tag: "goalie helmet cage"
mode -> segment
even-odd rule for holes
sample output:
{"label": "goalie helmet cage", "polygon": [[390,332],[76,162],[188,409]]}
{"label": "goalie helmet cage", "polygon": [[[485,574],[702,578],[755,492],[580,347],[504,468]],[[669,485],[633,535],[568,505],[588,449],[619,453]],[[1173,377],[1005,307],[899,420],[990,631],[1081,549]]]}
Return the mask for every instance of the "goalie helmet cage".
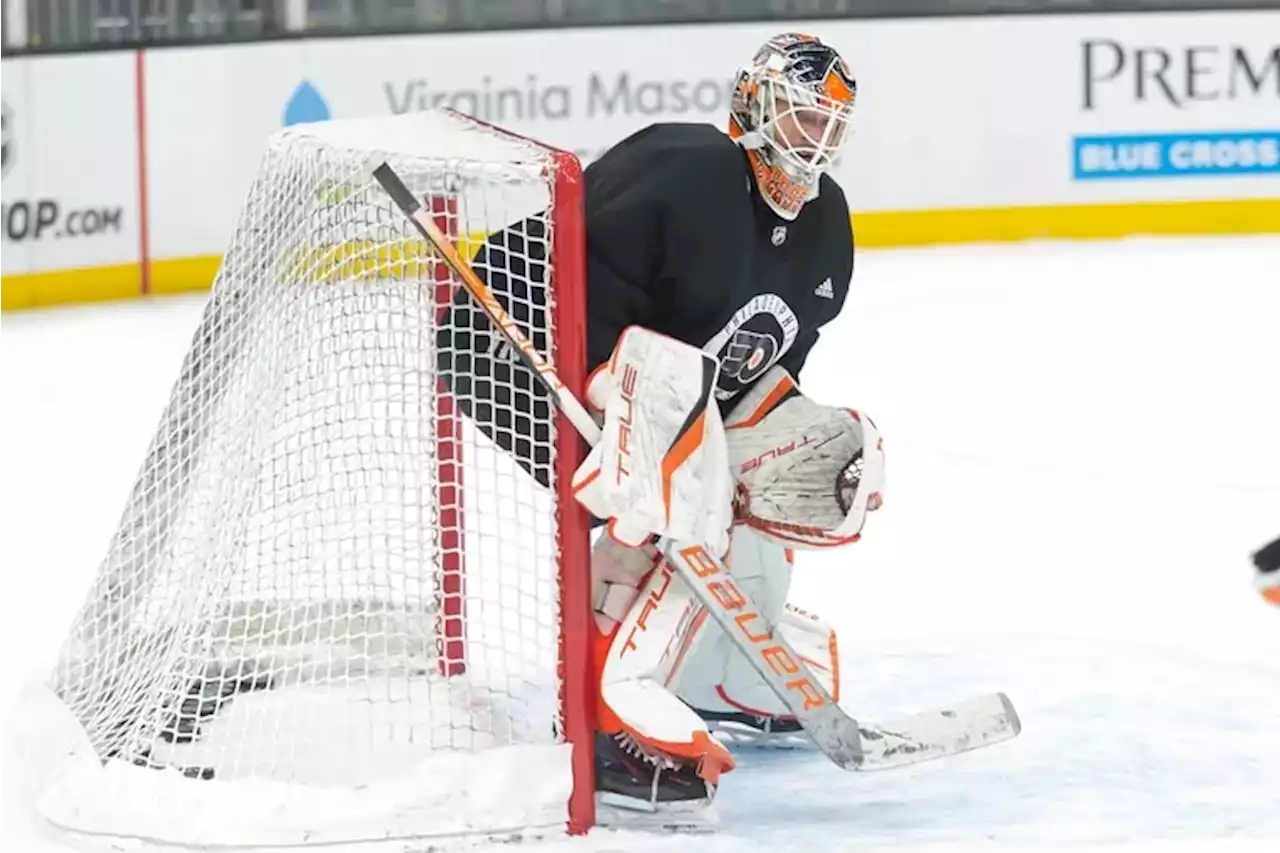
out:
{"label": "goalie helmet cage", "polygon": [[587,829],[593,821],[588,517],[571,495],[572,476],[585,450],[573,428],[545,401],[522,365],[506,359],[484,316],[368,173],[373,159],[385,157],[484,277],[576,395],[585,381],[584,252],[581,167],[574,156],[447,110],[294,126],[273,134],[114,539],[42,696],[47,718],[74,732],[77,756],[38,804],[46,819],[68,830],[195,846],[327,844]]}

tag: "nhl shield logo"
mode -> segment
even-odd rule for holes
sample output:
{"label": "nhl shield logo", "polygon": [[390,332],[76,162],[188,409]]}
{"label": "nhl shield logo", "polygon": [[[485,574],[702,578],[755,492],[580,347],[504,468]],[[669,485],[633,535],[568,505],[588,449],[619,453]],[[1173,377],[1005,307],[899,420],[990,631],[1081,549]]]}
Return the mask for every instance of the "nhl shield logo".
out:
{"label": "nhl shield logo", "polygon": [[2,132],[2,147],[0,147],[0,174],[7,176],[12,168],[14,161],[14,122],[13,111],[7,103],[0,102],[0,132]]}
{"label": "nhl shield logo", "polygon": [[784,225],[774,226],[771,237],[772,245],[779,246],[786,241],[787,233],[787,227]]}

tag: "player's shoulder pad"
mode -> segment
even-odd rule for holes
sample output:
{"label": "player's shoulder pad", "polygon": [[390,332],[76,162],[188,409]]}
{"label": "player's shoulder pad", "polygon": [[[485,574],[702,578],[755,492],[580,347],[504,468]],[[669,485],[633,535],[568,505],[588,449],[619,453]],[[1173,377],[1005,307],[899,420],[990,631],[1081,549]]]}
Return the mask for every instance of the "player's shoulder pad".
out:
{"label": "player's shoulder pad", "polygon": [[672,185],[701,191],[715,188],[720,183],[741,189],[748,186],[749,173],[746,159],[738,145],[723,131],[711,124],[670,122],[653,124],[639,143],[645,147],[655,163],[660,163],[663,176]]}

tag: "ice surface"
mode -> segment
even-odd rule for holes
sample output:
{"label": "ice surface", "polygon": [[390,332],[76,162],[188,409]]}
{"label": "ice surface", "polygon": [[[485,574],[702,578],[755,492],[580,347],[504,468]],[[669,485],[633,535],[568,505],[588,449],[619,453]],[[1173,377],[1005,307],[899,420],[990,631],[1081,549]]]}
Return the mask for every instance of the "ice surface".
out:
{"label": "ice surface", "polygon": [[[525,846],[541,851],[988,850],[1280,850],[1280,613],[1262,604],[1250,587],[1248,553],[1280,532],[1280,334],[1280,238],[975,247],[862,253],[846,312],[822,338],[802,378],[808,394],[866,410],[886,435],[888,500],[860,544],[835,552],[799,555],[793,599],[831,619],[840,631],[844,705],[868,720],[1005,689],[1019,707],[1025,729],[1016,741],[951,760],[873,775],[844,774],[813,752],[744,751],[721,791],[722,828],[714,837],[655,837],[612,831]],[[102,556],[199,315],[200,297],[7,315],[0,330],[4,600],[1,690],[5,708],[3,849],[36,853],[123,849],[121,842],[67,841],[37,823],[20,806],[24,745],[8,713],[28,672],[44,673]],[[316,801],[316,825],[343,809]]]}

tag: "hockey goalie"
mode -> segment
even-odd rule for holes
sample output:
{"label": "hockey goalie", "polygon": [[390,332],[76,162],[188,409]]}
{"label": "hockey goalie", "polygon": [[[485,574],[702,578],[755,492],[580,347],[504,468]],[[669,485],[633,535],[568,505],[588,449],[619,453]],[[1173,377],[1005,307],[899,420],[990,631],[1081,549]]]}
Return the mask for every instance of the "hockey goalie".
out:
{"label": "hockey goalie", "polygon": [[[884,769],[967,751],[1016,737],[1022,724],[1003,692],[878,723],[860,722],[839,706],[840,672],[836,636],[823,616],[788,605],[794,554],[854,544],[884,497],[884,447],[874,421],[856,409],[808,395],[799,381],[808,354],[844,305],[854,267],[854,243],[847,200],[829,173],[851,133],[857,84],[840,54],[813,36],[786,33],[768,40],[738,74],[726,132],[705,124],[654,124],[623,140],[585,170],[587,401],[598,419],[599,440],[572,480],[573,494],[598,523],[590,566],[598,701],[594,747],[599,822],[665,826],[713,823],[715,794],[735,760],[719,735],[806,738],[843,770]],[[533,285],[545,269],[548,222],[537,214],[489,236],[474,256],[488,281],[475,283],[509,307],[503,324],[473,312],[448,319],[436,344],[460,407],[476,425],[547,485],[547,425],[555,401],[525,364],[529,350],[547,351],[546,297]],[[526,327],[514,352],[494,325]],[[413,195],[398,189],[403,212],[419,216]],[[462,310],[471,295],[459,292],[453,304]],[[576,421],[591,418],[575,399]]]}
{"label": "hockey goalie", "polygon": [[[856,86],[851,70],[835,50],[810,35],[784,34],[769,40],[738,75],[727,133],[708,124],[656,124],[620,142],[586,170],[587,300],[588,402],[603,421],[604,436],[577,474],[575,493],[601,525],[591,565],[599,689],[596,783],[603,801],[640,811],[695,812],[708,806],[734,760],[713,730],[731,724],[763,736],[794,732],[798,726],[664,562],[653,543],[659,536],[705,543],[730,566],[734,580],[836,696],[840,685],[835,635],[823,618],[787,606],[794,551],[852,544],[882,499],[883,456],[875,423],[855,410],[809,398],[797,381],[821,328],[840,314],[853,270],[853,239],[846,197],[828,173],[851,132]],[[535,256],[545,225],[536,218],[492,236],[476,257],[477,268],[491,270],[488,285],[517,308],[536,301],[512,260]],[[497,395],[512,384],[485,320],[468,329],[468,363],[443,364],[463,401]],[[541,442],[520,446],[520,426],[505,421],[515,402],[503,398],[497,406],[468,405],[468,415],[519,458]],[[445,354],[459,351],[457,337],[439,346]],[[534,346],[544,345],[533,322]]]}
{"label": "hockey goalie", "polygon": [[832,696],[838,695],[839,673],[835,634],[822,619],[786,605],[794,548],[830,548],[858,540],[868,513],[880,506],[884,466],[880,439],[872,421],[854,411],[822,405],[802,395],[785,369],[774,366],[740,398],[723,419],[712,396],[718,361],[700,350],[640,327],[626,329],[608,363],[595,373],[588,386],[588,401],[604,415],[604,437],[580,468],[574,484],[576,498],[608,524],[594,546],[591,566],[599,695],[596,752],[597,787],[603,805],[665,815],[659,819],[682,824],[710,805],[722,775],[734,769],[734,759],[712,731],[716,724],[737,724],[762,737],[796,732],[796,724],[741,654],[731,645],[651,542],[654,534],[680,541],[706,542],[731,568],[735,587],[725,587],[724,595],[746,594],[762,611],[761,620],[781,632]]}

